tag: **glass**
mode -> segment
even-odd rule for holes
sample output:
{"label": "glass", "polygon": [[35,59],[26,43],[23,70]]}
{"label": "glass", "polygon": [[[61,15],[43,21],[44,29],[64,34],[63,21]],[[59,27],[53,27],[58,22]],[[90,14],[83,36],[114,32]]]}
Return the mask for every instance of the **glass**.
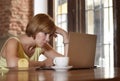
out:
{"label": "glass", "polygon": [[94,8],[93,1],[94,0],[85,0],[86,8],[85,6],[86,10],[90,9],[93,9]]}
{"label": "glass", "polygon": [[[56,20],[54,21],[57,21],[56,24],[63,29],[67,31],[67,0],[55,0],[56,6],[55,5],[56,10],[55,8],[56,12],[55,11],[56,19],[55,17]],[[57,51],[58,52],[62,54],[64,54],[64,48],[63,41],[63,37],[60,35],[58,35],[56,39],[55,37],[55,44],[56,42],[55,46],[56,44],[55,48]]]}
{"label": "glass", "polygon": [[86,1],[87,4],[86,5],[87,9],[86,7],[87,11],[86,9],[86,33],[92,34],[96,34],[97,36],[97,43],[96,52],[95,61],[95,65],[102,67],[113,67],[113,56],[114,58],[113,53],[113,15],[112,4],[112,0],[94,0],[94,2],[93,2],[94,4],[91,4],[95,7],[94,8],[90,10],[90,9],[87,7],[92,5],[88,4],[89,3],[91,2],[87,0]]}
{"label": "glass", "polygon": [[109,0],[109,6],[112,7],[113,5],[113,0]]}
{"label": "glass", "polygon": [[94,5],[97,6],[101,5],[101,0],[94,0]]}
{"label": "glass", "polygon": [[113,0],[102,0],[102,5],[103,3],[104,7],[112,7],[113,5]]}
{"label": "glass", "polygon": [[[108,58],[105,60],[108,60],[104,62],[106,62],[106,66],[110,67],[108,66],[114,66],[110,64],[113,64],[113,57],[112,59],[113,55],[113,16],[112,11],[113,13],[112,8],[113,7],[110,8],[105,8],[104,11],[104,19],[105,17],[104,22],[104,31],[105,29],[104,34],[104,43],[107,47],[106,46],[105,51],[104,55],[105,53],[105,58]],[[108,57],[109,55],[109,59]],[[107,25],[107,23],[108,23],[108,24]],[[107,53],[107,51],[108,51],[108,52]],[[107,64],[107,62],[108,62],[108,63]],[[110,65],[108,65],[108,64],[109,64]]]}
{"label": "glass", "polygon": [[104,7],[108,7],[109,5],[109,0],[102,0],[102,5],[103,3]]}
{"label": "glass", "polygon": [[88,33],[93,34],[94,28],[94,15],[93,11],[90,11],[86,12],[86,21],[87,19],[86,26],[87,26],[86,31]]}

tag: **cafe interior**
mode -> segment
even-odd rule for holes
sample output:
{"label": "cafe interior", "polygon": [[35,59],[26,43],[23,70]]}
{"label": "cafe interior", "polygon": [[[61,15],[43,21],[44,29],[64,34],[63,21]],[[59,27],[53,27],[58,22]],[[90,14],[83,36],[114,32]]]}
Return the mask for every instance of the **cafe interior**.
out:
{"label": "cafe interior", "polygon": [[[26,28],[26,26],[30,19],[35,15],[39,13],[43,13],[48,14],[54,19],[56,25],[64,29],[65,31],[70,32],[75,32],[87,34],[92,34],[97,36],[96,49],[94,61],[94,65],[98,67],[92,68],[73,69],[65,71],[59,72],[58,72],[52,69],[42,69],[36,70],[33,68],[26,70],[15,70],[13,69],[8,71],[8,69],[0,69],[0,81],[105,81],[120,81],[120,51],[120,41],[119,43],[120,37],[120,30],[119,26],[120,18],[119,12],[120,12],[119,5],[120,7],[120,1],[118,0],[0,0],[0,48],[1,48],[3,41],[6,40],[8,33],[12,34],[16,36],[23,34]],[[58,37],[51,40],[50,43],[53,47],[55,49],[60,53],[63,54],[64,52],[63,38],[62,37],[58,35]],[[40,62],[46,58],[44,55],[41,55],[39,59]]]}

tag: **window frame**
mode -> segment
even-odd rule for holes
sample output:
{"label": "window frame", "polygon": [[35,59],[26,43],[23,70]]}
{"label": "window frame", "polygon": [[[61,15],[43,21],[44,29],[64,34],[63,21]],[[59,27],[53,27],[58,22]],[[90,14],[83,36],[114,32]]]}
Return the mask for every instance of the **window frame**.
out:
{"label": "window frame", "polygon": [[[68,0],[68,23],[69,21],[68,26],[68,31],[79,32],[80,32],[84,33],[86,29],[85,28],[85,14],[84,16],[85,12],[85,0]],[[120,30],[120,26],[119,28],[120,24],[119,25],[120,21],[120,14],[119,16],[120,11],[119,7],[120,5],[120,1],[118,0],[113,0],[113,14],[114,30],[114,47],[113,45],[114,49],[114,67],[120,67],[120,34],[119,36]],[[48,0],[48,14],[54,18],[53,16],[54,14],[54,7],[53,3],[54,5],[54,0]],[[78,9],[79,11],[76,10],[76,7],[77,9],[79,5],[79,9]],[[74,19],[75,21],[73,22],[72,20]],[[78,19],[76,18],[77,16],[78,18]],[[77,22],[81,21],[80,22],[80,23]],[[79,14],[81,15],[78,15]],[[52,44],[53,46],[53,43]]]}

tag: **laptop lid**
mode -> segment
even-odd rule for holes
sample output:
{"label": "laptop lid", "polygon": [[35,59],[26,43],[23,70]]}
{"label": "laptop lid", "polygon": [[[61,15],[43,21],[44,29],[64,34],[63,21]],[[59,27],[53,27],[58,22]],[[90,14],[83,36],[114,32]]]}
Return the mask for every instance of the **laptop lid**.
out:
{"label": "laptop lid", "polygon": [[73,67],[80,68],[90,68],[94,67],[95,54],[96,50],[96,35],[86,34],[75,32],[70,32],[69,35],[69,45],[68,52],[68,56],[70,59],[69,65],[72,65]]}

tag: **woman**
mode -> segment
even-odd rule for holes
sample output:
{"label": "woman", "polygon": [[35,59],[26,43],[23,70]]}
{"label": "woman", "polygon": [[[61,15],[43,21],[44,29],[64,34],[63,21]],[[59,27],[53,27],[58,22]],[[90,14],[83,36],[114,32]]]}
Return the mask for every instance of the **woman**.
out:
{"label": "woman", "polygon": [[[51,38],[57,34],[59,34],[63,36],[63,41],[65,45],[65,53],[67,53],[68,45],[67,45],[69,41],[68,40],[68,33],[65,31],[61,29],[55,25],[53,20],[49,15],[43,14],[36,14],[38,15],[34,16],[28,24],[26,28],[25,34],[22,35],[17,37],[10,37],[5,43],[2,48],[1,53],[0,63],[0,67],[18,67],[18,61],[23,58],[27,59],[29,64],[29,67],[33,67],[40,66],[40,67],[47,66],[52,66],[53,64],[52,60],[56,57],[58,56],[62,56],[64,55],[60,54],[53,49],[48,42],[49,42]],[[43,62],[38,61],[38,58],[40,54],[44,54],[47,58],[46,60],[42,61]]]}

